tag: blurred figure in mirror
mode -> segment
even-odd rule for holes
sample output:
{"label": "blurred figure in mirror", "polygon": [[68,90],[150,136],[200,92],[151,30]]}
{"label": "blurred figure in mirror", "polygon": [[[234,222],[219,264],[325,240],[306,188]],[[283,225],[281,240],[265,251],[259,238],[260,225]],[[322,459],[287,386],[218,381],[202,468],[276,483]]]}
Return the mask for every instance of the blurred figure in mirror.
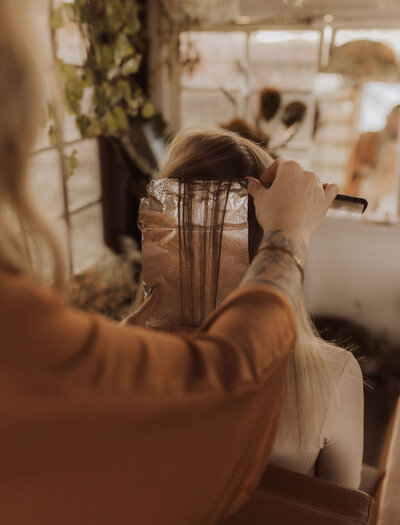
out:
{"label": "blurred figure in mirror", "polygon": [[348,194],[362,197],[368,200],[371,211],[375,211],[380,207],[384,208],[392,206],[391,200],[397,197],[393,194],[396,187],[397,144],[400,110],[400,105],[396,105],[387,116],[385,127],[378,131],[365,132],[360,135],[356,144],[355,149],[351,180],[346,190]]}

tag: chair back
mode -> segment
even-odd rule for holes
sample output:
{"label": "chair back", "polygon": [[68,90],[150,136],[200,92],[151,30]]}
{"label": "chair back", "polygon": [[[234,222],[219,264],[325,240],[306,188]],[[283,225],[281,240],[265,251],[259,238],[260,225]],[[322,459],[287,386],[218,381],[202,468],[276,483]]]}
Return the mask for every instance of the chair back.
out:
{"label": "chair back", "polygon": [[377,511],[376,525],[395,525],[400,524],[400,396],[387,431],[378,468],[378,479],[382,480],[376,493]]}
{"label": "chair back", "polygon": [[374,518],[374,501],[372,497],[361,491],[344,488],[317,478],[270,466],[266,470],[258,487],[247,502],[232,516],[223,522],[223,525],[349,525],[372,525]]}

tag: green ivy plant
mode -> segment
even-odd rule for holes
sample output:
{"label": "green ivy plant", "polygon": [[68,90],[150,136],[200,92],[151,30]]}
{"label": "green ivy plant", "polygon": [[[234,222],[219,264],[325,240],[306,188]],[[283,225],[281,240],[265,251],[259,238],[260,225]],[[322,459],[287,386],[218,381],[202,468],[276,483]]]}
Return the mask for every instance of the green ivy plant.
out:
{"label": "green ivy plant", "polygon": [[[141,36],[141,26],[139,18],[139,6],[137,0],[76,0],[72,3],[64,3],[52,9],[51,26],[54,42],[58,30],[69,20],[78,25],[86,50],[86,55],[83,65],[71,65],[57,58],[58,66],[65,91],[65,99],[68,111],[75,115],[77,126],[83,138],[102,136],[119,138],[129,150],[129,130],[138,119],[150,119],[154,114],[154,107],[144,94],[137,81],[137,75],[141,66],[144,45]],[[56,140],[55,132],[50,129],[50,138]],[[130,148],[131,157],[136,155]]]}

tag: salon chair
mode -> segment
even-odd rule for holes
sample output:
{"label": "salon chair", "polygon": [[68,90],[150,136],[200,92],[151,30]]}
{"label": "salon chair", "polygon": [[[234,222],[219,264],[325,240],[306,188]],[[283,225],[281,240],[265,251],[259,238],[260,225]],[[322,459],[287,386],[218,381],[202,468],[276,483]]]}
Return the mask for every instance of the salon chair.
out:
{"label": "salon chair", "polygon": [[400,525],[400,397],[386,432],[385,440],[378,467],[363,466],[361,490],[354,490],[343,488],[326,481],[275,467],[267,467],[259,485],[250,498],[234,515],[220,525],[345,525],[349,524],[356,525]]}
{"label": "salon chair", "polygon": [[[377,510],[375,525],[400,525],[400,398],[398,398],[397,404],[388,427],[378,467],[374,473],[371,469],[367,476],[363,476],[363,481],[365,489],[375,497]],[[367,486],[366,481],[371,487],[371,489]]]}
{"label": "salon chair", "polygon": [[373,525],[375,502],[371,496],[361,491],[344,488],[323,480],[275,467],[269,466],[265,471],[258,487],[247,502],[236,513],[226,520],[220,525],[351,525]]}

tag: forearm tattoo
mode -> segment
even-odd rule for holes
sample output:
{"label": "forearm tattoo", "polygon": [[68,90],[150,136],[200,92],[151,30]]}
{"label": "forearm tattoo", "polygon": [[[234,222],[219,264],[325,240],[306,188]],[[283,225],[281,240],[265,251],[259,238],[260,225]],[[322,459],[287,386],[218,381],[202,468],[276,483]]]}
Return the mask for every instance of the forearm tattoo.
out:
{"label": "forearm tattoo", "polygon": [[[273,285],[285,293],[294,305],[301,286],[301,275],[292,257],[282,251],[270,249],[261,251],[253,260],[241,284],[262,283]],[[288,237],[281,230],[277,229],[264,234],[260,247],[265,246],[277,246],[288,250],[296,255],[304,263],[307,251],[307,247],[305,243]]]}

